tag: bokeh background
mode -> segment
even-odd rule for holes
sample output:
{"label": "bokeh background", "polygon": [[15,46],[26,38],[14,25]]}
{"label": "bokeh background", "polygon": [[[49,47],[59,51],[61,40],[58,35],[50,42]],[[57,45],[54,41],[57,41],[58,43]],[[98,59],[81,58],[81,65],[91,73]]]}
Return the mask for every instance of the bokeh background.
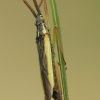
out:
{"label": "bokeh background", "polygon": [[[41,83],[40,76],[38,58],[37,50],[35,41],[36,35],[35,19],[29,10],[24,4],[22,0],[1,0],[0,3],[0,100],[44,100],[44,97]],[[100,0],[57,0],[61,26],[62,32],[63,44],[65,57],[67,64],[67,69],[68,67],[67,74],[68,88],[69,96],[69,100],[100,100]],[[48,4],[50,19],[51,24],[51,28],[53,29],[50,5]],[[33,7],[35,10],[32,0],[27,0]],[[44,15],[43,7],[44,6],[41,7],[43,13]],[[49,4],[49,0],[47,0],[48,2]]]}

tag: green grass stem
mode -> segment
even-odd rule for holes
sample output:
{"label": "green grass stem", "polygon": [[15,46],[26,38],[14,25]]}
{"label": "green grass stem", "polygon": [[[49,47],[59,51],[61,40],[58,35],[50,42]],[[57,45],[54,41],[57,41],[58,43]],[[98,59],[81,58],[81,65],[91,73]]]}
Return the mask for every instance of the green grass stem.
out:
{"label": "green grass stem", "polygon": [[67,80],[65,66],[62,56],[59,49],[58,42],[59,41],[60,49],[61,47],[63,51],[62,39],[61,32],[60,23],[59,16],[56,3],[56,0],[50,0],[50,3],[52,11],[53,23],[53,24],[58,26],[58,34],[60,38],[59,39],[59,40],[57,38],[57,44],[58,54],[60,66],[60,70],[61,74],[62,84],[63,92],[64,100],[69,100],[68,93]]}

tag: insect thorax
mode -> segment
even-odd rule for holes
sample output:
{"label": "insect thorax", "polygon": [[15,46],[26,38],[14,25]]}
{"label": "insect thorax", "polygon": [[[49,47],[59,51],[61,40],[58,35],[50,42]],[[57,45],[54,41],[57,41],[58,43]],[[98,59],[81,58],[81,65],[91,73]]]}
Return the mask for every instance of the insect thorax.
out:
{"label": "insect thorax", "polygon": [[35,38],[38,38],[45,35],[45,34],[49,33],[49,31],[46,24],[44,19],[42,15],[37,15],[36,20],[37,33],[37,37]]}

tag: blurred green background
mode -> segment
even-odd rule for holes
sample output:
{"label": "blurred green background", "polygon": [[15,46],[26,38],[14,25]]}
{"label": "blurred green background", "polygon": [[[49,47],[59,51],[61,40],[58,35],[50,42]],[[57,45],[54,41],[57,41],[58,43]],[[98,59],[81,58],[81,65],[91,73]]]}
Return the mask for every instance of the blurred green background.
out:
{"label": "blurred green background", "polygon": [[[0,100],[44,100],[44,96],[41,83],[40,76],[38,58],[37,50],[35,41],[36,35],[35,19],[34,17],[29,10],[24,4],[22,0],[1,0],[0,5]],[[68,90],[69,94],[69,100],[100,100],[100,0],[57,0],[58,7],[61,25],[63,42],[64,52],[68,70],[67,71]],[[51,10],[49,8],[49,12],[51,24],[51,28],[53,29],[51,14]],[[27,0],[33,7],[35,10],[32,0]],[[41,8],[43,13],[43,5]],[[50,8],[50,5],[47,6]]]}

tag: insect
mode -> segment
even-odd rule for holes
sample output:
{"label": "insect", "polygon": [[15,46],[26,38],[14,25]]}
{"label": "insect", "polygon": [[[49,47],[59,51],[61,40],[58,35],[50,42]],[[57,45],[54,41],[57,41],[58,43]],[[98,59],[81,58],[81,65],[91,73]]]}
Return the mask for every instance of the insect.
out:
{"label": "insect", "polygon": [[[39,7],[36,0],[33,0],[33,2],[37,11],[37,15],[36,13],[28,3],[26,0],[23,0],[24,2],[30,10],[34,16],[36,20],[36,23],[35,23],[37,30],[36,35],[36,39],[37,47],[39,58],[40,70],[42,81],[45,97],[45,100],[51,100],[52,96],[54,99],[55,100],[63,100],[62,84],[61,81],[60,69],[57,61],[56,58],[54,51],[55,43],[52,43],[51,40],[50,28],[47,27],[49,27],[49,23],[48,18],[49,20],[48,14],[46,0],[41,0],[40,5],[39,3]],[[47,25],[42,15],[40,10],[40,6],[41,6],[44,1],[44,8],[46,16],[47,21]],[[54,26],[54,32],[53,30],[54,36],[56,35],[58,31],[57,30],[58,27],[56,26]],[[61,49],[60,48],[61,55],[62,53],[62,57],[64,60],[63,54]],[[53,42],[55,42],[55,39],[53,39]]]}

